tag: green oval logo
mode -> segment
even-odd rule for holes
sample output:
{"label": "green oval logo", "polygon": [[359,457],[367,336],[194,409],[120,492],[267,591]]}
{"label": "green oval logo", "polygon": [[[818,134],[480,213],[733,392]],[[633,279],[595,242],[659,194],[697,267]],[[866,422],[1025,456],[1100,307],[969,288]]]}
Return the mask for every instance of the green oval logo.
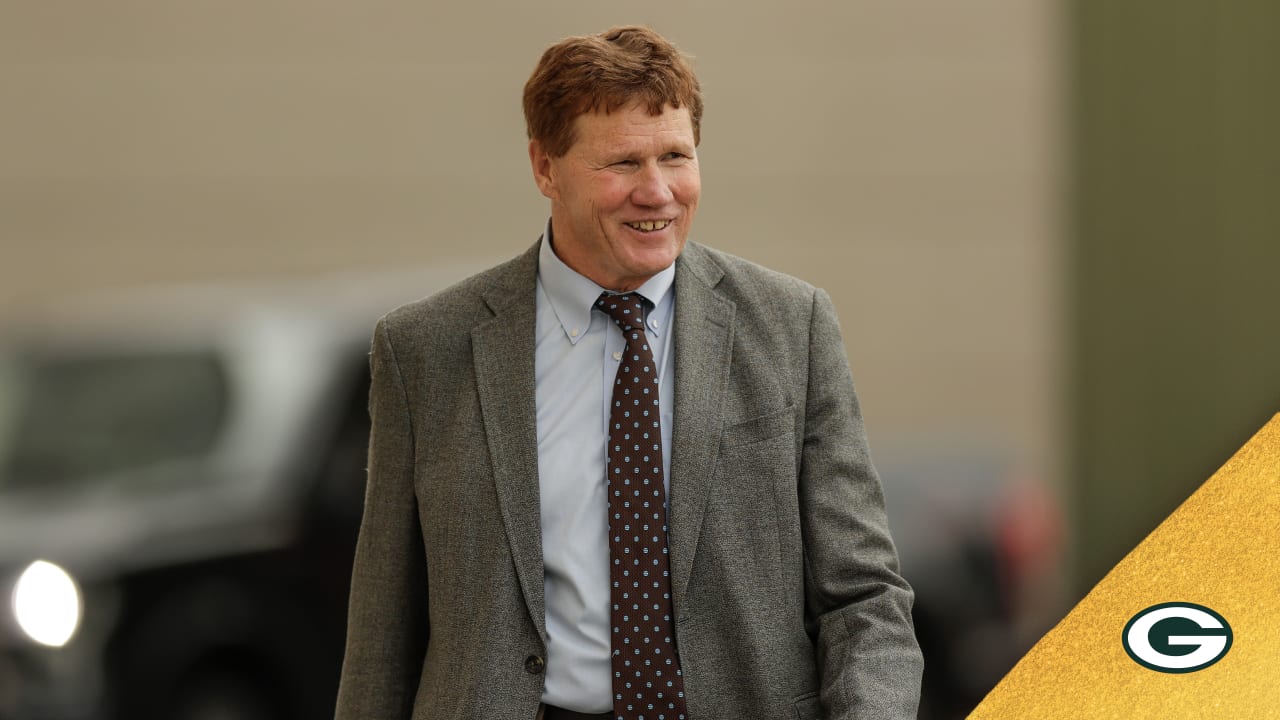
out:
{"label": "green oval logo", "polygon": [[1211,609],[1198,604],[1183,602],[1168,602],[1146,608],[1129,620],[1122,634],[1123,646],[1130,657],[1139,664],[1149,669],[1166,673],[1190,673],[1209,667],[1226,655],[1233,643],[1233,633],[1225,618]]}

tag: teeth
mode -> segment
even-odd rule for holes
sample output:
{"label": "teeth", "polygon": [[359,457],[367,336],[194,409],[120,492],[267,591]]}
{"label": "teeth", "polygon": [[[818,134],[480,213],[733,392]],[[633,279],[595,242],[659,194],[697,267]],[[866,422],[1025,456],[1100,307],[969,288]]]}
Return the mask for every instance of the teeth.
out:
{"label": "teeth", "polygon": [[629,226],[642,231],[651,231],[663,229],[670,224],[670,220],[663,220],[659,221],[646,221],[630,223],[627,223]]}

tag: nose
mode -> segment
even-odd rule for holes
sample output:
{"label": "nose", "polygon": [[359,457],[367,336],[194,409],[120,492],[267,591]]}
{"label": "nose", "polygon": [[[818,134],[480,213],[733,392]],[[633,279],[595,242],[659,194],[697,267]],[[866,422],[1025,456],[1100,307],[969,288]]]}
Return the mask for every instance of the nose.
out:
{"label": "nose", "polygon": [[650,163],[643,166],[635,177],[636,184],[631,194],[632,201],[635,205],[650,207],[661,207],[671,202],[674,196],[671,190],[669,181],[662,169],[657,163]]}

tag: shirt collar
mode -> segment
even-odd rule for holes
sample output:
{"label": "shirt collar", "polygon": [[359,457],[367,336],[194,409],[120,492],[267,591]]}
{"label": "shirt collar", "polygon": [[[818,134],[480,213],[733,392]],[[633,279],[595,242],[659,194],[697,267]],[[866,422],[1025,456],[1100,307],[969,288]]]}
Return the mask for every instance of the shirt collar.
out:
{"label": "shirt collar", "polygon": [[[552,224],[548,218],[539,253],[538,278],[555,313],[569,341],[574,344],[585,335],[590,323],[594,304],[605,289],[568,266],[557,256],[552,248]],[[672,289],[676,263],[672,264],[650,278],[635,291],[651,301],[655,308],[662,307]],[[647,327],[647,331],[657,336],[666,329]]]}

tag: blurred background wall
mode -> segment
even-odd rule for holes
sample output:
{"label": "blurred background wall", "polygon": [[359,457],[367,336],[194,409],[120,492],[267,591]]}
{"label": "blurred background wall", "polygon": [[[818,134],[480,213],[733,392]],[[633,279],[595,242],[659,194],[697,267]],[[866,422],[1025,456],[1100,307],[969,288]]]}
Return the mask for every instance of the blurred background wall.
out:
{"label": "blurred background wall", "polygon": [[[931,550],[980,524],[1030,548],[1039,593],[1013,599],[1028,643],[1276,411],[1280,341],[1270,327],[1280,255],[1277,144],[1280,104],[1265,74],[1280,65],[1270,34],[1280,11],[1265,3],[1027,1],[657,2],[641,7],[595,2],[465,4],[333,1],[52,3],[0,0],[0,319],[26,317],[53,303],[139,285],[278,279],[508,257],[537,239],[548,209],[529,178],[519,96],[540,51],[558,38],[627,23],[650,24],[694,56],[707,104],[700,155],[705,190],[693,238],[826,286],[835,300],[909,578],[928,586]],[[1074,547],[1076,562],[1064,567],[1062,551]]]}
{"label": "blurred background wall", "polygon": [[535,239],[548,212],[528,173],[519,92],[542,48],[561,37],[627,22],[649,23],[695,56],[708,107],[701,155],[706,190],[695,238],[830,287],[840,308],[873,434],[883,444],[979,434],[1040,476],[1054,464],[1051,390],[1060,333],[1057,128],[1062,90],[1055,6],[1048,2],[900,3],[657,3],[645,10],[595,3],[477,5],[394,2],[222,2],[22,3],[6,0],[0,39],[4,129],[0,136],[0,219],[7,260],[0,271],[0,300],[9,313],[66,293],[137,283],[300,273],[516,254]]}
{"label": "blurred background wall", "polygon": [[0,269],[0,301],[10,313],[67,293],[145,282],[276,275],[513,255],[537,238],[548,209],[529,178],[519,100],[521,87],[542,49],[561,37],[630,22],[650,24],[695,56],[708,107],[701,153],[705,191],[695,238],[829,287],[840,310],[875,441],[914,448],[973,441],[993,446],[1022,472],[1046,479],[1057,461],[1053,389],[1061,353],[1058,129],[1063,91],[1056,5],[1043,2],[670,3],[634,8],[592,2],[475,4],[388,2],[218,2],[26,3],[5,0],[0,45],[4,132],[0,132],[0,225],[7,260]]}

